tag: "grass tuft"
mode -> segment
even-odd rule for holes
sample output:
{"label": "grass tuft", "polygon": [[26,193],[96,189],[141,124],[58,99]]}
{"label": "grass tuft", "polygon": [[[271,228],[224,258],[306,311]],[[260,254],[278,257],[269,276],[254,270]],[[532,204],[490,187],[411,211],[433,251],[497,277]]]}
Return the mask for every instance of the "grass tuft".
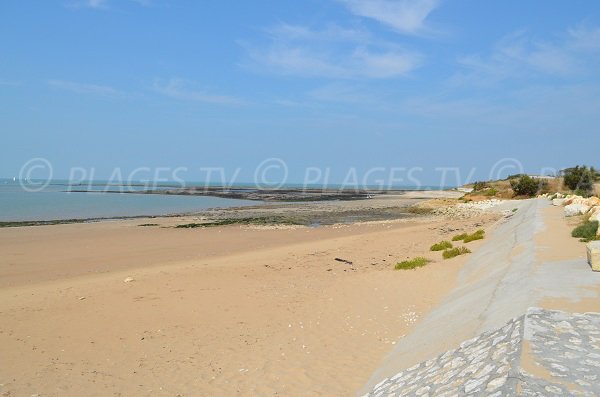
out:
{"label": "grass tuft", "polygon": [[400,262],[395,265],[395,270],[407,270],[425,266],[432,261],[428,259],[423,257],[417,257],[410,260]]}
{"label": "grass tuft", "polygon": [[579,238],[581,242],[586,242],[598,239],[597,238],[597,233],[599,226],[599,221],[586,221],[581,225],[575,228],[572,232],[572,237]]}
{"label": "grass tuft", "polygon": [[447,241],[441,241],[441,242],[434,244],[430,247],[430,250],[433,251],[442,251],[446,249],[454,247],[453,246],[453,244],[451,242]]}
{"label": "grass tuft", "polygon": [[453,237],[451,241],[462,241],[466,243],[477,240],[482,240],[485,236],[485,231],[482,229],[480,229],[475,232],[471,234],[465,233],[460,234]]}
{"label": "grass tuft", "polygon": [[471,253],[471,252],[468,248],[464,247],[456,247],[454,248],[445,250],[443,253],[443,258],[446,259],[450,259],[460,255]]}
{"label": "grass tuft", "polygon": [[461,233],[463,234],[455,235],[452,239],[452,241],[461,241],[465,239],[468,235],[467,233]]}

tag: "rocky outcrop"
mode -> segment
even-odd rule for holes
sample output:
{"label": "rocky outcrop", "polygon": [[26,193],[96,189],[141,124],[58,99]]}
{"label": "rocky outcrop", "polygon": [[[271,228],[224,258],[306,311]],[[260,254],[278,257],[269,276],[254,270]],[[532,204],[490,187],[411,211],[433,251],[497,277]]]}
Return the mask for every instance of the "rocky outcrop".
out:
{"label": "rocky outcrop", "polygon": [[463,343],[458,347],[428,361],[416,365],[380,382],[367,396],[371,397],[390,396],[435,396],[439,397],[454,396],[487,396],[491,397],[520,396],[600,396],[600,353],[597,344],[600,339],[600,313],[572,314],[564,312],[530,308],[525,315],[510,321],[501,328],[487,332]]}

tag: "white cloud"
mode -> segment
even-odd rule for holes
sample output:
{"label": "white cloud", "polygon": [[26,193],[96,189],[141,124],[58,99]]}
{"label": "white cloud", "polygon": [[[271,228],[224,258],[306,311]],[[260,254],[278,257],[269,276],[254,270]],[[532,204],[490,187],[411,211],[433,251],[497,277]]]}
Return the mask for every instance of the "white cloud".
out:
{"label": "white cloud", "polygon": [[346,29],[336,26],[330,26],[323,30],[314,30],[304,26],[282,24],[268,30],[269,42],[262,46],[241,43],[247,50],[252,66],[257,69],[288,75],[350,79],[355,78],[391,78],[405,75],[420,66],[422,59],[420,54],[405,50],[397,45],[374,38],[367,32],[360,30]]}
{"label": "white cloud", "polygon": [[[100,10],[107,9],[109,8],[109,0],[72,0],[66,4],[66,7],[71,8],[88,8]],[[152,0],[130,0],[133,2],[141,6],[147,7],[153,5]]]}
{"label": "white cloud", "polygon": [[600,50],[600,27],[591,28],[582,24],[574,28],[569,29],[568,32],[570,39],[570,45],[573,49],[581,51],[595,52]]}
{"label": "white cloud", "polygon": [[71,8],[83,8],[100,9],[104,9],[108,8],[108,0],[71,0],[65,4],[66,7]]}
{"label": "white cloud", "polygon": [[93,8],[102,8],[106,6],[106,1],[104,0],[87,0],[87,6]]}
{"label": "white cloud", "polygon": [[210,94],[204,91],[193,88],[196,84],[182,79],[173,78],[164,83],[158,80],[154,82],[154,90],[159,93],[174,99],[226,105],[232,105],[241,104],[244,102],[238,98],[230,96]]}
{"label": "white cloud", "polygon": [[46,82],[51,87],[68,91],[74,92],[80,94],[89,94],[107,96],[112,96],[119,95],[118,91],[112,87],[108,86],[93,84],[70,82],[72,81],[56,80],[50,80]]}
{"label": "white cloud", "polygon": [[460,74],[454,77],[454,81],[459,83],[474,82],[488,84],[507,79],[520,78],[531,78],[549,76],[567,78],[589,71],[595,71],[600,53],[600,29],[580,26],[564,33],[553,41],[543,41],[534,39],[522,31],[513,33],[504,37],[495,45],[490,54],[486,57],[479,55],[471,55],[459,58],[459,62],[469,72]]}
{"label": "white cloud", "polygon": [[400,33],[418,35],[432,32],[431,29],[426,25],[425,21],[429,15],[439,4],[439,0],[341,0],[353,14],[375,20],[380,23],[389,27]]}

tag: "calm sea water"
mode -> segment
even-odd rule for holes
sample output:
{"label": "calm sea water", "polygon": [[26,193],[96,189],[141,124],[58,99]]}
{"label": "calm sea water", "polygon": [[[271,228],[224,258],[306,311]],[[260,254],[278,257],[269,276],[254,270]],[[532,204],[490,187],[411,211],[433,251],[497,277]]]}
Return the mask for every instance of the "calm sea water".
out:
{"label": "calm sea water", "polygon": [[[184,213],[219,207],[231,207],[260,204],[254,201],[195,196],[178,196],[106,193],[102,192],[94,193],[85,193],[65,192],[69,187],[61,184],[51,184],[39,192],[29,192],[23,189],[18,181],[0,179],[0,221],[16,221],[78,219],[106,217],[149,215],[160,215]],[[99,190],[105,190],[107,187],[95,187]],[[119,190],[118,186],[110,189]]]}

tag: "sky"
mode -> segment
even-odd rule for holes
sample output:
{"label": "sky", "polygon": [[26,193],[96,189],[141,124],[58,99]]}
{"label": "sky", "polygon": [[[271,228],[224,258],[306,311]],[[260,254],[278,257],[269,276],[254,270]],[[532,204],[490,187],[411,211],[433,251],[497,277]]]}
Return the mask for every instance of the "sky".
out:
{"label": "sky", "polygon": [[[285,164],[286,181],[301,183],[310,170],[313,181],[344,182],[353,171],[358,180],[390,178],[406,183],[439,184],[445,169],[459,182],[520,170],[536,174],[577,164],[600,165],[600,1],[501,0],[320,0],[286,1],[49,0],[45,1],[3,1],[0,6],[0,178],[18,176],[30,159],[43,158],[52,166],[53,178],[85,177],[105,179],[134,172],[138,178],[174,177],[198,181],[214,177],[246,181],[268,173],[275,182],[277,169],[267,164]],[[206,174],[212,168],[222,168],[218,174]]]}

